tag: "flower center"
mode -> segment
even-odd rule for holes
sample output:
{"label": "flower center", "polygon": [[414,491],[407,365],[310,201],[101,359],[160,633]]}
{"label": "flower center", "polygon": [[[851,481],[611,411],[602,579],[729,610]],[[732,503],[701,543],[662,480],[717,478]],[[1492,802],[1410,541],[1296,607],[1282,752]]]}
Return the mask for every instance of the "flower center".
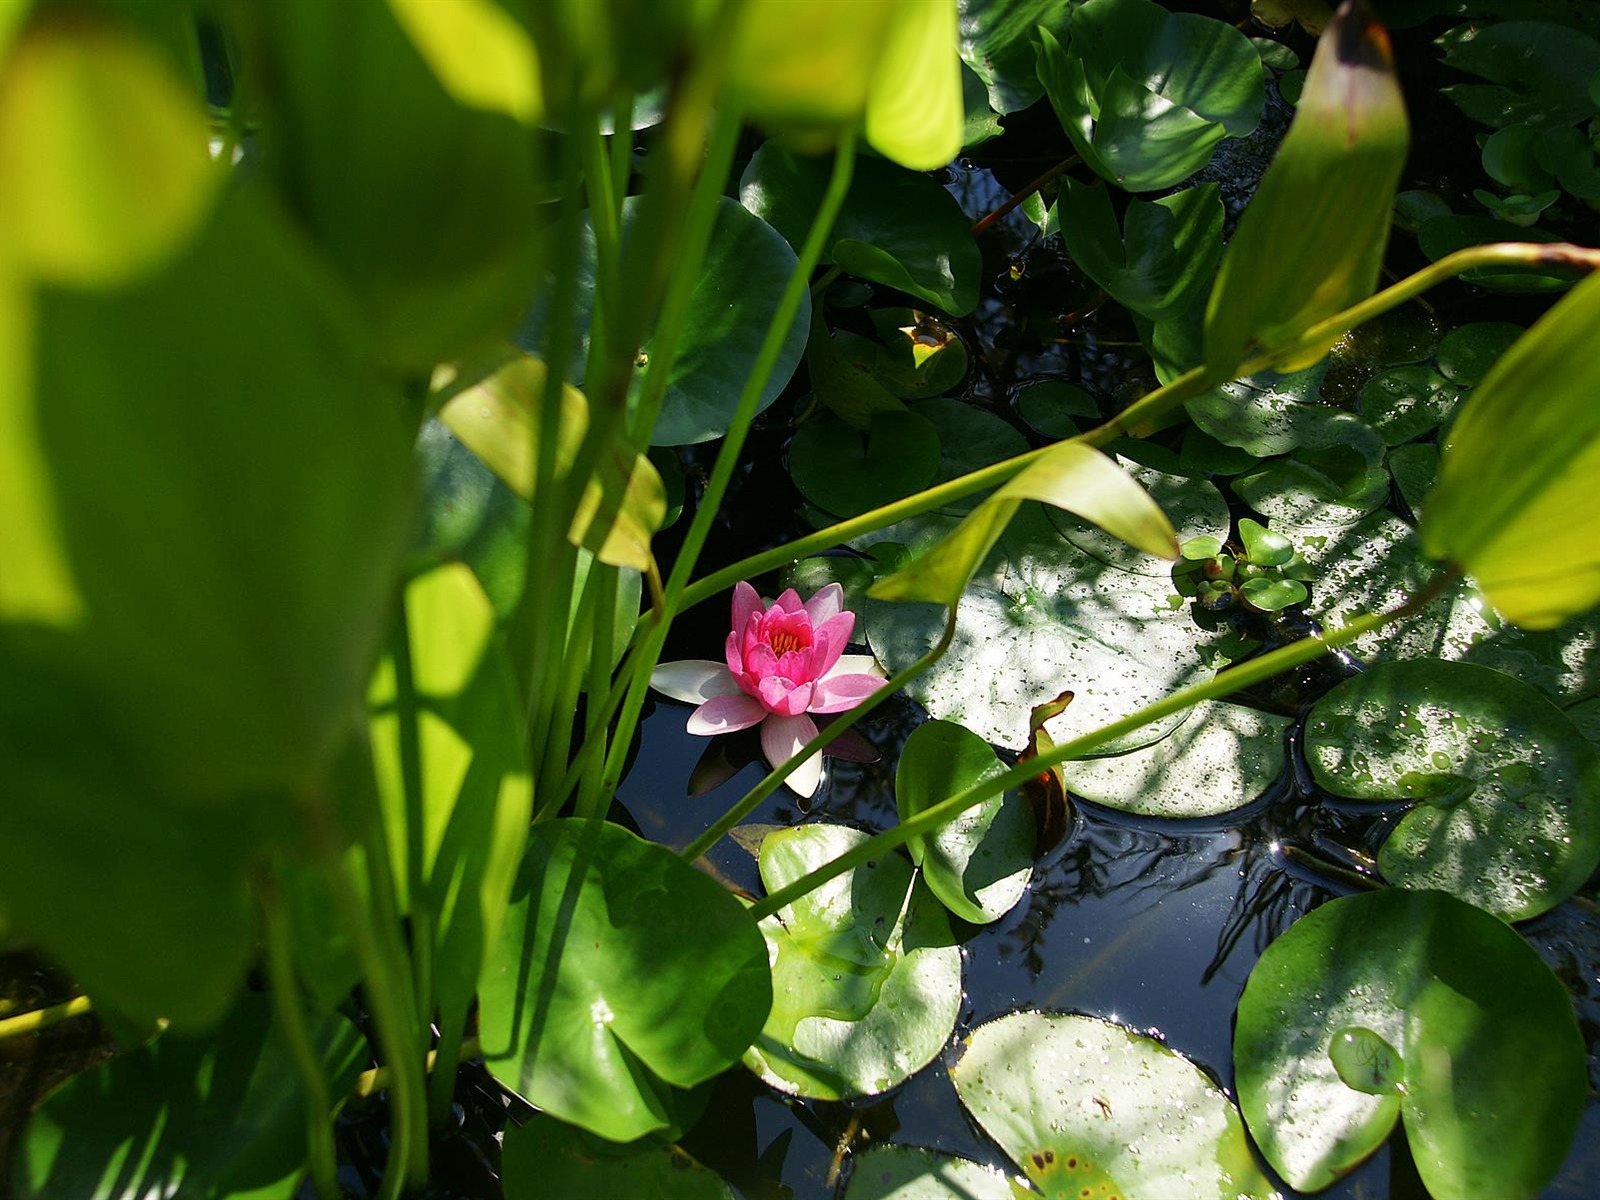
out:
{"label": "flower center", "polygon": [[770,637],[769,645],[774,652],[779,655],[800,650],[805,646],[798,634],[786,630],[776,632]]}

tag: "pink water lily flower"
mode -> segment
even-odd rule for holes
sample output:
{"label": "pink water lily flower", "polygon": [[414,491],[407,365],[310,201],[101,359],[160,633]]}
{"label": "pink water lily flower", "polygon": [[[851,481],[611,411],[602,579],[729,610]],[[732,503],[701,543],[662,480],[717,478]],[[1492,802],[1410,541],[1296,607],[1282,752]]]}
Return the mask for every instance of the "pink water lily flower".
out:
{"label": "pink water lily flower", "polygon": [[[688,720],[688,733],[706,736],[731,732],[759,725],[763,754],[774,768],[790,760],[819,730],[809,714],[842,712],[856,706],[886,683],[870,655],[843,655],[854,628],[855,615],[843,609],[843,588],[837,583],[827,585],[803,603],[794,589],[787,590],[766,608],[751,584],[740,582],[733,591],[732,628],[725,643],[725,663],[693,659],[659,665],[651,675],[652,687],[678,700],[699,704]],[[821,782],[821,753],[812,755],[786,779],[787,786],[802,796],[812,796]]]}

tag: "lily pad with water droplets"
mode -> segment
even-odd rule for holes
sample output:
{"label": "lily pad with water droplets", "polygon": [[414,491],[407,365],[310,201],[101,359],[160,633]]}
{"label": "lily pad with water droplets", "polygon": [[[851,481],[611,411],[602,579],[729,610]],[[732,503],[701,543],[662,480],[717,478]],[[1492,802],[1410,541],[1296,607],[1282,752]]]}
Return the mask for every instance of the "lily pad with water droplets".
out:
{"label": "lily pad with water droplets", "polygon": [[1119,810],[1158,818],[1185,819],[1212,816],[1242,807],[1258,799],[1282,773],[1289,719],[1224,702],[1205,702],[1196,706],[1189,720],[1163,740],[1123,754],[1063,763],[1060,770],[1071,794]]}
{"label": "lily pad with water droplets", "polygon": [[1334,688],[1310,711],[1305,734],[1306,756],[1318,783],[1334,793],[1361,799],[1419,801],[1381,848],[1379,866],[1387,880],[1405,887],[1440,889],[1512,921],[1544,913],[1576,890],[1600,862],[1600,759],[1569,719],[1534,688],[1500,672],[1469,664],[1419,660],[1383,664]]}
{"label": "lily pad with water droplets", "polygon": [[1303,917],[1268,948],[1254,969],[1238,1005],[1234,1058],[1241,1109],[1263,1154],[1288,1183],[1303,1191],[1319,1191],[1379,1148],[1402,1118],[1414,1161],[1428,1192],[1438,1200],[1528,1200],[1562,1165],[1586,1099],[1585,1050],[1566,991],[1529,945],[1496,918],[1440,892],[1393,889],[1338,898]]}
{"label": "lily pad with water droplets", "polygon": [[1413,364],[1393,367],[1372,378],[1362,391],[1359,402],[1361,416],[1377,430],[1389,446],[1396,446],[1414,439],[1438,427],[1449,415],[1460,399],[1462,390],[1438,372],[1424,365]]}
{"label": "lily pad with water droplets", "polygon": [[854,1157],[844,1200],[1016,1200],[1018,1194],[1005,1172],[966,1159],[919,1147],[882,1145]]}
{"label": "lily pad with water droplets", "polygon": [[[882,1093],[920,1070],[944,1047],[954,1026],[961,1000],[961,956],[943,910],[903,856],[893,853],[835,878],[761,923],[772,967],[774,1005],[765,1026],[745,1055],[745,1064],[769,1085],[793,1095],[826,1100]],[[758,862],[763,883],[770,893],[835,858],[867,838],[864,833],[839,825],[811,824],[774,832],[763,840]]]}
{"label": "lily pad with water droplets", "polygon": [[964,1106],[989,1136],[1023,1169],[1037,1189],[1053,1199],[1079,1196],[1085,1186],[1096,1200],[1170,1200],[1178,1195],[1196,1200],[1266,1199],[1277,1195],[1251,1155],[1239,1113],[1219,1087],[1197,1066],[1153,1039],[1093,1017],[1022,1011],[987,1023],[972,1033],[950,1075]]}

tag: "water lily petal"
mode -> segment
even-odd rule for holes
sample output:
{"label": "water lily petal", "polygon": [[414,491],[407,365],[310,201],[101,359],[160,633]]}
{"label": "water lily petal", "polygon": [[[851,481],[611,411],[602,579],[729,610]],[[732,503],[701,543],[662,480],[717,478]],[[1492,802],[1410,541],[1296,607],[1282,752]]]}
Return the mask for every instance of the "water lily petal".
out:
{"label": "water lily petal", "polygon": [[815,685],[809,682],[799,683],[784,677],[775,675],[762,678],[759,682],[760,701],[770,713],[786,717],[796,716],[806,712],[813,698]]}
{"label": "water lily petal", "polygon": [[726,665],[709,660],[684,660],[659,664],[650,676],[650,686],[674,699],[699,705],[714,697],[735,694],[740,690],[737,682]]}
{"label": "water lily petal", "polygon": [[805,602],[804,606],[811,619],[813,626],[820,626],[843,611],[844,592],[841,585],[836,582],[826,585]]}
{"label": "water lily petal", "polygon": [[729,695],[716,696],[702,704],[690,715],[687,725],[688,733],[700,736],[708,736],[740,730],[754,725],[769,717],[768,711],[759,700],[741,692]]}
{"label": "water lily petal", "polygon": [[734,588],[732,602],[732,628],[735,633],[742,633],[747,626],[752,615],[761,611],[763,607],[760,596],[748,582],[741,581]]}
{"label": "water lily petal", "polygon": [[741,638],[739,632],[736,628],[727,637],[725,641],[725,659],[728,670],[736,678],[745,674],[746,669],[741,651]]}
{"label": "water lily petal", "polygon": [[[816,724],[804,713],[794,716],[769,716],[761,725],[760,738],[764,755],[772,766],[777,767],[794,757],[797,751],[817,734]],[[813,796],[821,781],[822,764],[820,751],[813,754],[790,775],[785,782],[790,789],[804,797]]]}
{"label": "water lily petal", "polygon": [[797,613],[805,611],[805,607],[794,588],[788,588],[776,600],[773,607],[780,609],[787,612]]}
{"label": "water lily petal", "polygon": [[744,674],[757,681],[780,674],[778,657],[771,647],[763,642],[746,643],[744,650],[743,659]]}
{"label": "water lily petal", "polygon": [[886,680],[875,675],[859,674],[832,675],[817,683],[809,711],[820,713],[838,712],[853,708],[885,685]]}
{"label": "water lily petal", "polygon": [[829,619],[814,631],[811,652],[811,679],[825,677],[832,669],[848,643],[854,628],[855,614],[848,612],[840,612]]}
{"label": "water lily petal", "polygon": [[848,654],[841,656],[830,670],[826,672],[824,678],[848,674],[867,674],[885,678],[885,672],[872,655]]}

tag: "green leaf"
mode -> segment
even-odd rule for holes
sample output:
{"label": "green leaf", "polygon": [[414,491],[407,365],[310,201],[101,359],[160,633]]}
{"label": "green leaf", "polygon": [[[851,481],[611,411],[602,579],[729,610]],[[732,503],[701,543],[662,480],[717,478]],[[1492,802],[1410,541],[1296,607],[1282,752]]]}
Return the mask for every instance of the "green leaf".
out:
{"label": "green leaf", "polygon": [[1246,581],[1240,587],[1240,595],[1251,607],[1264,612],[1276,612],[1305,602],[1309,597],[1309,591],[1301,581],[1292,579],[1254,578]]}
{"label": "green leaf", "polygon": [[543,110],[538,52],[529,33],[494,0],[459,0],[444,6],[428,0],[387,0],[390,11],[446,90],[463,106],[506,114],[527,125],[539,119]]}
{"label": "green leaf", "polygon": [[[807,344],[806,356],[808,373],[815,398],[856,430],[867,430],[875,415],[904,412],[905,405],[875,378],[869,368],[865,368],[847,358],[844,348],[855,335],[843,334],[836,337],[828,332],[821,307],[813,308],[811,334]],[[876,358],[874,346],[869,352]]]}
{"label": "green leaf", "polygon": [[869,594],[878,599],[931,601],[953,607],[978,567],[1024,500],[1039,500],[1081,516],[1138,549],[1170,559],[1177,557],[1177,542],[1170,523],[1149,495],[1105,454],[1079,442],[1063,442],[1049,449],[971,513],[946,540],[890,577],[875,583]]}
{"label": "green leaf", "polygon": [[1073,795],[1122,811],[1164,819],[1188,819],[1213,816],[1237,809],[1260,798],[1281,775],[1285,760],[1285,735],[1291,722],[1286,718],[1227,703],[1203,701],[1173,733],[1152,744],[1119,754],[1061,764],[1063,782]]}
{"label": "green leaf", "polygon": [[1025,109],[1045,93],[1036,75],[1037,29],[1042,25],[1054,30],[1063,27],[1069,18],[1073,0],[960,0],[961,58],[988,89],[989,102],[995,112],[1007,114]]}
{"label": "green leaf", "polygon": [[[73,1078],[49,1096],[31,1119],[17,1149],[12,1178],[18,1200],[138,1200],[157,1195],[175,1200],[291,1200],[305,1167],[306,1101],[296,1067],[265,995],[245,995],[212,1036],[193,1040],[170,1033]],[[364,1043],[353,1024],[331,1013],[310,1031],[335,1096],[345,1095],[368,1058]]]}
{"label": "green leaf", "polygon": [[[851,275],[900,290],[955,316],[966,315],[976,306],[982,261],[967,218],[954,198],[930,177],[866,158],[857,160],[851,186],[825,245],[823,257]],[[767,142],[758,149],[742,177],[739,194],[743,206],[772,225],[795,247],[802,242],[826,187],[830,165],[821,159],[799,157],[778,142]]]}
{"label": "green leaf", "polygon": [[[1206,313],[1204,362],[1215,376],[1226,377],[1251,354],[1292,345],[1306,328],[1369,296],[1376,283],[1390,226],[1390,210],[1408,144],[1408,126],[1386,34],[1361,0],[1343,4],[1320,39],[1292,125],[1239,224],[1221,266]],[[1288,371],[1312,364],[1327,352],[1329,342],[1300,349],[1284,366]]]}
{"label": "green leaf", "polygon": [[[940,397],[918,403],[911,410],[933,424],[940,438],[940,461],[930,486],[948,482],[971,472],[1027,452],[1030,444],[1016,428],[994,413],[953,397]],[[971,496],[945,504],[937,511],[954,514],[971,512],[983,502],[982,496]]]}
{"label": "green leaf", "polygon": [[1293,544],[1288,537],[1268,529],[1250,518],[1242,518],[1239,522],[1239,533],[1248,561],[1256,566],[1267,567],[1281,566],[1289,562],[1295,554]]}
{"label": "green leaf", "polygon": [[737,1061],[762,1027],[773,1001],[767,954],[755,925],[725,889],[666,850],[609,823],[557,820],[535,826],[500,937],[480,980],[480,1037],[487,1066],[501,1082],[550,1114],[619,1142],[668,1127],[667,1087],[694,1087]]}
{"label": "green leaf", "polygon": [[0,72],[0,225],[6,229],[7,247],[0,258],[47,282],[82,287],[115,287],[145,274],[180,250],[198,231],[225,176],[206,151],[210,129],[203,109],[150,46],[98,21],[57,17],[41,20],[21,34]]}
{"label": "green leaf", "polygon": [[[1168,518],[1180,543],[1200,538],[1226,539],[1230,523],[1227,503],[1219,490],[1207,480],[1186,478],[1145,467],[1119,456],[1118,463],[1146,492]],[[1060,509],[1047,509],[1052,522],[1072,544],[1098,560],[1121,569],[1165,579],[1171,575],[1172,563],[1170,554],[1155,555],[1140,549]]]}
{"label": "green leaf", "polygon": [[1161,1200],[1182,1195],[1194,1200],[1266,1200],[1276,1194],[1249,1150],[1239,1113],[1217,1085],[1190,1061],[1152,1039],[1090,1016],[1020,1012],[981,1025],[967,1039],[950,1077],[968,1113],[1051,1200],[1079,1196],[1085,1184],[1131,1200]]}
{"label": "green leaf", "polygon": [[[968,810],[932,835],[913,838],[906,846],[929,888],[956,916],[976,924],[987,924],[1002,918],[1019,901],[1031,878],[1036,836],[1035,824],[1028,803],[1012,790]],[[975,734],[953,723],[934,721],[919,726],[906,741],[896,768],[895,793],[899,818],[903,823],[927,808],[1005,770],[990,746]]]}
{"label": "green leaf", "polygon": [[831,414],[821,413],[802,424],[789,445],[789,469],[796,486],[807,500],[840,517],[851,517],[914,493],[930,483],[939,459],[939,436],[925,418],[911,412],[877,412],[865,437]]}
{"label": "green leaf", "polygon": [[[441,1008],[463,1019],[489,946],[495,942],[521,856],[532,809],[532,789],[510,664],[496,635],[493,608],[468,567],[450,563],[411,580],[404,592],[405,621],[389,654],[379,663],[368,696],[373,763],[401,914],[419,919],[425,915],[434,937],[435,988]],[[409,894],[408,879],[419,881],[422,894]]]}
{"label": "green leaf", "polygon": [[865,1152],[853,1155],[850,1176],[843,1200],[1017,1200],[1007,1173],[969,1160],[919,1147],[892,1145],[875,1145]]}
{"label": "green leaf", "polygon": [[927,171],[944,167],[962,151],[966,119],[958,51],[957,0],[899,0],[882,53],[872,73],[865,115],[866,143],[889,160],[912,170]]}
{"label": "green leaf", "polygon": [[1438,470],[1439,454],[1437,446],[1423,443],[1398,447],[1390,454],[1387,465],[1402,499],[1414,519],[1421,519],[1423,500],[1434,484]]}
{"label": "green leaf", "polygon": [[1506,322],[1475,322],[1456,327],[1446,334],[1438,349],[1437,362],[1439,371],[1461,388],[1474,387],[1483,379],[1493,365],[1525,331],[1523,327]]}
{"label": "green leaf", "polygon": [[506,1131],[503,1144],[502,1179],[507,1200],[543,1200],[548,1197],[638,1197],[653,1200],[736,1200],[729,1185],[676,1146],[652,1146],[618,1153],[614,1147],[597,1147],[579,1130],[538,1113],[521,1126],[511,1125]]}
{"label": "green leaf", "polygon": [[1042,380],[1025,385],[1018,392],[1016,401],[1018,413],[1026,423],[1042,436],[1058,439],[1076,436],[1080,431],[1073,417],[1084,417],[1093,420],[1098,419],[1099,409],[1093,397],[1076,385],[1058,380]]}
{"label": "green leaf", "polygon": [[1426,552],[1464,567],[1506,619],[1535,630],[1552,628],[1600,600],[1600,492],[1592,486],[1600,461],[1600,413],[1592,401],[1600,384],[1600,364],[1592,353],[1593,333],[1600,319],[1600,277],[1593,276],[1575,288],[1497,361],[1459,414],[1441,454],[1438,482],[1431,494],[1421,537]]}
{"label": "green leaf", "polygon": [[1461,391],[1437,371],[1419,364],[1390,368],[1373,377],[1363,388],[1359,401],[1359,414],[1377,430],[1388,446],[1397,446],[1431,431],[1444,422],[1461,398]]}
{"label": "green leaf", "polygon": [[954,388],[965,376],[969,360],[965,345],[956,331],[933,315],[912,308],[895,307],[869,310],[868,316],[877,334],[878,342],[870,363],[874,376],[893,394],[905,399],[931,397]]}
{"label": "green leaf", "polygon": [[1126,243],[1118,228],[1107,189],[1073,182],[1069,177],[1059,202],[1062,233],[1069,251],[1080,266],[1119,303],[1152,321],[1160,321],[1184,309],[1200,288],[1209,281],[1220,256],[1223,213],[1217,184],[1208,183],[1150,202],[1131,200],[1125,217]]}
{"label": "green leaf", "polygon": [[1537,128],[1570,125],[1594,115],[1594,105],[1588,95],[1589,83],[1600,70],[1600,42],[1576,29],[1546,21],[1503,21],[1485,25],[1472,23],[1459,26],[1438,38],[1446,65],[1487,79],[1489,84],[1454,84],[1440,89],[1471,118],[1497,129],[1519,123]]}
{"label": "green leaf", "polygon": [[[1320,1191],[1378,1149],[1401,1116],[1422,1183],[1437,1200],[1492,1196],[1516,1200],[1533,1197],[1560,1168],[1585,1104],[1584,1048],[1566,991],[1530,946],[1497,919],[1441,893],[1389,890],[1335,899],[1302,918],[1268,948],[1253,971],[1239,1003],[1233,1056],[1242,1111],[1262,1153],[1289,1184],[1303,1191]],[[1402,1093],[1352,1089],[1341,1077],[1333,1055],[1337,1042],[1353,1027],[1387,1044],[1398,1057]]]}
{"label": "green leaf", "polygon": [[1318,702],[1306,724],[1306,757],[1319,784],[1337,794],[1372,800],[1415,799],[1418,803],[1384,844],[1378,862],[1386,878],[1403,887],[1440,889],[1513,921],[1547,911],[1581,886],[1600,861],[1600,762],[1568,719],[1533,687],[1495,671],[1467,664],[1420,660],[1382,664],[1337,686]]}
{"label": "green leaf", "polygon": [[[893,853],[835,878],[760,924],[772,961],[773,1008],[765,1027],[745,1056],[746,1064],[770,1086],[794,1095],[827,1100],[878,1094],[905,1080],[930,1062],[947,1043],[961,1004],[961,958],[942,908],[916,881],[909,862]],[[770,894],[859,844],[867,835],[842,826],[812,824],[776,831],[763,840],[759,857],[762,882]]]}

